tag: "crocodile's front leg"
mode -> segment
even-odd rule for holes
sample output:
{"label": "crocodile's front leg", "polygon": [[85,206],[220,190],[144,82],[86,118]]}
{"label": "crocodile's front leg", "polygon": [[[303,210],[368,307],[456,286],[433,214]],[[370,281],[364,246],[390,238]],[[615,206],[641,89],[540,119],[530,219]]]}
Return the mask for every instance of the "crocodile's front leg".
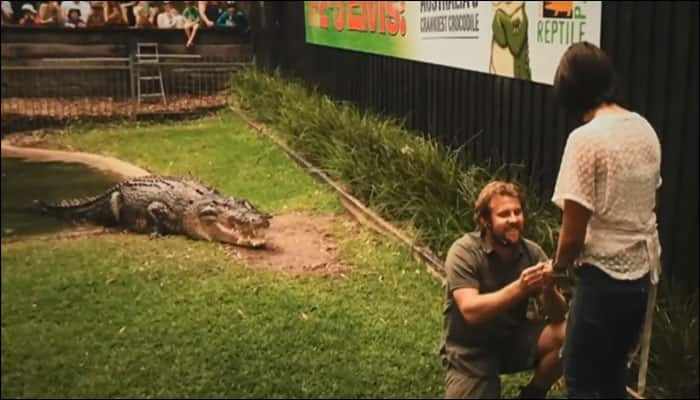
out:
{"label": "crocodile's front leg", "polygon": [[152,230],[151,237],[155,237],[176,231],[177,217],[166,204],[157,201],[149,204],[147,208],[147,211],[152,223]]}

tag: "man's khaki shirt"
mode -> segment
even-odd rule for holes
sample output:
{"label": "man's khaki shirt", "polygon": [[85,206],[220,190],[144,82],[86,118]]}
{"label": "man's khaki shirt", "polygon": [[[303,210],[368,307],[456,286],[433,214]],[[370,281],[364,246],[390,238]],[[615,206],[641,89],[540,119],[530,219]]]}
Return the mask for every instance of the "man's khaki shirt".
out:
{"label": "man's khaki shirt", "polygon": [[478,232],[466,234],[452,245],[448,253],[445,265],[446,271],[446,302],[444,312],[444,321],[443,344],[440,351],[444,364],[463,372],[481,376],[498,374],[498,360],[494,355],[498,353],[499,344],[507,340],[516,333],[519,326],[527,320],[526,316],[528,304],[527,297],[503,313],[485,322],[477,324],[469,324],[463,318],[453,298],[453,291],[462,288],[477,288],[481,295],[497,291],[518,279],[523,270],[541,261],[548,260],[540,246],[527,239],[520,240],[518,258],[510,266],[501,263],[494,250],[486,239]]}

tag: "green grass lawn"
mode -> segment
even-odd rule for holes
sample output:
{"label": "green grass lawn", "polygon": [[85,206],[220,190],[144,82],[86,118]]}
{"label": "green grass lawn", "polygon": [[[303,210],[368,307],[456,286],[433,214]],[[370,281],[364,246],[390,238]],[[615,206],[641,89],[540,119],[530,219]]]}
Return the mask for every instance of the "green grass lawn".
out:
{"label": "green grass lawn", "polygon": [[181,175],[192,174],[227,194],[246,198],[264,210],[276,213],[292,210],[338,211],[342,208],[332,192],[319,185],[302,170],[289,161],[286,155],[276,147],[272,141],[256,135],[238,118],[228,111],[201,119],[156,124],[150,123],[126,123],[68,128],[60,135],[48,136],[48,144],[68,146],[76,150],[91,152],[112,156],[135,164],[150,171],[166,175]]}
{"label": "green grass lawn", "polygon": [[249,269],[232,264],[217,245],[175,237],[153,240],[131,235],[116,235],[69,241],[16,243],[2,248],[2,397],[305,397],[435,397],[441,394],[441,372],[436,353],[439,344],[441,292],[438,284],[400,248],[365,232],[342,243],[343,255],[355,265],[347,278],[290,278],[280,274]]}
{"label": "green grass lawn", "polygon": [[[308,397],[434,398],[443,396],[443,374],[438,355],[442,325],[443,290],[438,282],[403,247],[391,240],[346,224],[336,225],[340,253],[353,267],[348,275],[329,278],[293,277],[234,264],[218,245],[174,236],[150,240],[146,236],[113,234],[80,239],[46,241],[30,240],[2,245],[2,397],[234,397],[257,398]],[[327,214],[342,210],[334,193],[308,176],[269,141],[252,133],[242,121],[228,112],[194,121],[140,126],[125,124],[74,129],[49,138],[49,143],[114,156],[162,174],[193,174],[230,195],[246,197],[261,208],[274,214],[298,209]],[[522,374],[504,379],[504,396],[514,396],[528,375]]]}

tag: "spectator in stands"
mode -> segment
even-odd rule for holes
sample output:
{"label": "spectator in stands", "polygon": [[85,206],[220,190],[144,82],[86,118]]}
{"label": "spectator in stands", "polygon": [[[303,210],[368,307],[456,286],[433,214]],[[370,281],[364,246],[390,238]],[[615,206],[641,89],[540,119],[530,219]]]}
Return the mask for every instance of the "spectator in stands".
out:
{"label": "spectator in stands", "polygon": [[[86,23],[92,12],[92,9],[89,2],[85,1],[63,1],[61,4],[61,8],[62,18],[65,22],[64,26],[73,27],[85,27]],[[71,20],[70,15],[72,11],[73,18]]]}
{"label": "spectator in stands", "polygon": [[119,1],[106,1],[103,7],[103,12],[105,24],[114,26],[117,25],[128,25],[128,20],[124,13],[124,9],[120,6]]}
{"label": "spectator in stands", "polygon": [[151,28],[156,26],[155,21],[158,8],[153,6],[150,1],[139,1],[138,4],[133,7],[135,18],[135,26],[138,28]]}
{"label": "spectator in stands", "polygon": [[31,3],[26,3],[22,5],[21,13],[22,12],[21,16],[18,22],[19,25],[28,26],[35,25],[35,21],[37,16],[37,11]]}
{"label": "spectator in stands", "polygon": [[104,16],[104,12],[105,2],[99,1],[93,1],[91,5],[92,11],[86,22],[88,27],[103,27],[106,23]]}
{"label": "spectator in stands", "polygon": [[183,29],[185,25],[185,20],[183,16],[179,12],[171,3],[170,1],[163,1],[163,7],[162,11],[157,17],[157,24],[158,28],[165,29]]}
{"label": "spectator in stands", "polygon": [[217,29],[230,30],[240,33],[246,33],[250,30],[247,16],[243,11],[239,9],[237,3],[234,1],[228,1],[226,11],[217,19],[216,26]]}
{"label": "spectator in stands", "polygon": [[185,34],[188,40],[186,44],[186,48],[191,48],[194,44],[194,40],[201,23],[200,14],[198,8],[194,6],[194,1],[185,1],[186,7],[183,11],[183,16],[185,19],[185,24],[184,28]]}
{"label": "spectator in stands", "polygon": [[12,5],[10,1],[2,1],[2,25],[15,23],[14,22],[14,12],[12,8]]}
{"label": "spectator in stands", "polygon": [[198,1],[198,7],[200,16],[203,23],[206,27],[213,28],[220,15],[224,12],[223,11],[220,6],[220,1]]}
{"label": "spectator in stands", "polygon": [[134,26],[136,22],[135,17],[134,10],[134,6],[139,2],[137,1],[129,1],[127,2],[122,2],[121,7],[123,16],[126,18],[127,24],[127,25],[132,26]]}
{"label": "spectator in stands", "polygon": [[57,1],[43,1],[39,3],[38,14],[36,21],[37,24],[43,26],[59,26],[63,25],[62,22],[60,8],[60,3]]}
{"label": "spectator in stands", "polygon": [[86,27],[86,22],[81,18],[81,14],[80,10],[76,9],[69,9],[66,20],[64,24],[65,27],[82,28]]}

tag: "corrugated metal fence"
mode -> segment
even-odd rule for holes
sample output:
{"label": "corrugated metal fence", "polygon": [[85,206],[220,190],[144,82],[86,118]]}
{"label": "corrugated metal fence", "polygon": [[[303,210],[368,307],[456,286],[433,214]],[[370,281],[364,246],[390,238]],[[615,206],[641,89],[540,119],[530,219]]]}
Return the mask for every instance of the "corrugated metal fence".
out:
{"label": "corrugated metal fence", "polygon": [[[551,86],[452,68],[313,45],[305,44],[303,2],[264,2],[256,42],[257,62],[270,69],[276,67],[300,78],[338,99],[349,100],[363,107],[389,115],[405,118],[407,127],[454,146],[464,146],[476,161],[498,166],[504,163],[522,164],[512,171],[544,197],[551,196],[566,138],[577,122],[566,116],[555,104]],[[659,134],[663,149],[663,184],[659,217],[664,254],[665,282],[697,289],[698,266],[698,2],[639,2],[603,2],[603,13],[601,46],[613,59],[621,81],[623,99],[627,106],[648,118]]]}

